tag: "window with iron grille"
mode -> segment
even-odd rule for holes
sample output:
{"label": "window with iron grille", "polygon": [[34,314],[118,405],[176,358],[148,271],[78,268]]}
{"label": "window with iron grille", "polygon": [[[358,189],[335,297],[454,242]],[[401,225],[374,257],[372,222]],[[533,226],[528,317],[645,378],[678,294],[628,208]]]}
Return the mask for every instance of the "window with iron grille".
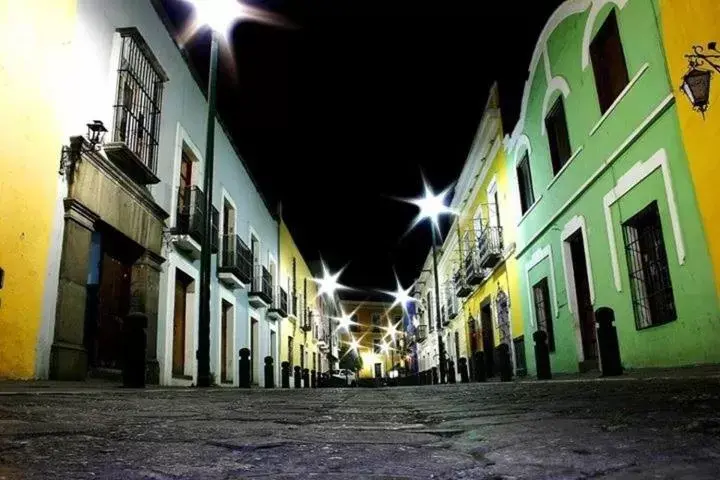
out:
{"label": "window with iron grille", "polygon": [[529,162],[529,156],[526,154],[517,166],[517,172],[518,182],[521,204],[521,212],[524,214],[533,204],[535,200],[530,167]]}
{"label": "window with iron grille", "polygon": [[118,80],[114,113],[113,140],[117,142],[124,142],[138,157],[149,170],[156,174],[157,166],[157,154],[163,86],[166,78],[146,43],[135,28],[120,29],[121,46],[118,70]]}
{"label": "window with iron grille", "polygon": [[547,343],[550,352],[554,352],[555,348],[554,331],[549,298],[549,291],[547,278],[543,278],[542,280],[533,286],[534,305],[538,331],[544,331],[547,335]]}
{"label": "window with iron grille", "polygon": [[657,203],[654,201],[623,224],[624,239],[635,319],[637,329],[641,329],[670,322],[677,318],[672,287],[662,229]]}

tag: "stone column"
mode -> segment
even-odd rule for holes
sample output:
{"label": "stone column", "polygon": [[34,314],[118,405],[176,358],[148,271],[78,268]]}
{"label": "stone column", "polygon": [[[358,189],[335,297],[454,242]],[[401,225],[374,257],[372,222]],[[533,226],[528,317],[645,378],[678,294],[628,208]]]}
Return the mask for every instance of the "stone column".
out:
{"label": "stone column", "polygon": [[74,199],[66,199],[64,203],[65,209],[65,220],[59,279],[54,336],[50,361],[50,378],[60,380],[84,380],[87,374],[88,356],[84,343],[87,284],[91,240],[94,224],[98,217],[89,209]]}
{"label": "stone column", "polygon": [[143,254],[132,266],[131,283],[131,296],[130,313],[142,313],[148,318],[147,335],[146,380],[148,384],[159,384],[159,364],[157,356],[158,315],[159,299],[159,283],[162,264],[166,259],[147,249]]}

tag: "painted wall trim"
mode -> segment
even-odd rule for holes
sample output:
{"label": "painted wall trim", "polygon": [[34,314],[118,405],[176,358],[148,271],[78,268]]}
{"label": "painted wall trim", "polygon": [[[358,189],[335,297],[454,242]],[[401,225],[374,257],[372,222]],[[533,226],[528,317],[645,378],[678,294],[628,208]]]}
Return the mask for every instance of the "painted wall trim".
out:
{"label": "painted wall trim", "polygon": [[593,136],[605,121],[612,113],[617,106],[650,67],[650,63],[645,63],[621,92],[608,109],[601,117],[599,120],[591,130],[588,136]]}
{"label": "painted wall trim", "polygon": [[529,276],[530,270],[547,258],[549,259],[550,267],[550,276],[553,299],[553,303],[555,307],[555,317],[559,316],[559,306],[557,298],[557,293],[554,270],[555,270],[551,244],[535,251],[527,263],[525,270],[525,276],[527,288],[527,298],[531,305],[530,312],[530,316],[531,324],[533,327],[537,325],[534,308],[532,308],[532,286],[530,283]]}
{"label": "painted wall trim", "polygon": [[667,153],[665,149],[661,149],[645,162],[638,162],[616,181],[615,187],[606,194],[603,201],[607,232],[610,249],[611,261],[616,289],[620,293],[622,286],[620,275],[615,235],[612,220],[611,206],[656,170],[661,168],[675,242],[679,264],[683,265],[685,261],[685,249],[679,221],[679,214],[672,185],[672,181],[667,158]]}
{"label": "painted wall trim", "polygon": [[[521,217],[517,225],[520,226],[523,222],[530,214],[540,202],[542,200],[543,196],[544,195],[540,195],[535,201]],[[520,254],[519,252],[518,255]]]}
{"label": "painted wall trim", "polygon": [[[543,137],[547,135],[545,120],[547,117],[548,111],[550,107],[550,101],[554,98],[554,94],[556,91],[560,91],[564,99],[567,99],[571,92],[568,82],[561,76],[556,76],[549,81],[548,84],[543,101],[541,121],[541,134]],[[547,53],[544,57],[548,58]]]}
{"label": "painted wall trim", "polygon": [[580,154],[583,150],[584,146],[580,146],[572,155],[568,160],[553,178],[547,186],[545,190],[549,190],[554,184],[562,175],[569,166]]}
{"label": "painted wall trim", "polygon": [[630,135],[608,158],[588,180],[565,202],[549,220],[545,225],[538,229],[534,235],[528,240],[526,244],[519,247],[516,257],[519,257],[543,235],[547,229],[551,227],[557,220],[577,199],[582,194],[618,159],[620,155],[628,149],[637,139],[641,135],[675,102],[675,97],[671,92],[645,119]]}

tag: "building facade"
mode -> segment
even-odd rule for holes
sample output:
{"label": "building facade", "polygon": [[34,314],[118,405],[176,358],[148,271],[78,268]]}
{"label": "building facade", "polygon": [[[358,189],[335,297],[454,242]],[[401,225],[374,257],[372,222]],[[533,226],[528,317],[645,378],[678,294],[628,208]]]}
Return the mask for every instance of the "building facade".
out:
{"label": "building facade", "polygon": [[[697,204],[703,223],[714,272],[716,292],[720,299],[720,205],[717,199],[715,180],[720,178],[720,165],[717,160],[716,139],[720,137],[720,114],[715,106],[720,102],[720,91],[717,74],[712,78],[710,88],[709,109],[702,114],[694,110],[681,88],[683,77],[690,70],[686,54],[693,54],[693,46],[701,46],[707,54],[720,54],[706,49],[711,42],[720,42],[720,33],[717,26],[720,21],[720,3],[710,0],[695,0],[691,2],[674,2],[670,0],[659,1],[663,43],[682,136],[693,182]],[[706,64],[699,68],[706,71],[714,71],[710,65]],[[715,59],[714,63],[720,66],[720,59]]]}
{"label": "building facade", "polygon": [[280,332],[280,362],[288,361],[292,370],[295,366],[315,372],[324,370],[327,366],[328,341],[324,334],[326,330],[323,324],[324,318],[321,299],[317,295],[317,284],[314,280],[314,276],[308,264],[297,247],[287,226],[281,219],[279,224],[280,254],[280,287],[288,291],[288,317],[282,320]]}
{"label": "building facade", "polygon": [[[275,299],[278,288],[278,225],[221,122],[215,124],[215,170],[211,213],[203,210],[203,185],[206,120],[207,100],[172,36],[159,2],[149,0],[57,2],[50,8],[11,2],[11,24],[23,25],[31,39],[22,58],[18,51],[3,51],[1,58],[12,89],[4,89],[4,103],[34,97],[28,124],[12,120],[17,152],[35,157],[32,162],[13,162],[12,183],[39,190],[22,192],[22,201],[34,209],[31,216],[21,207],[12,207],[21,197],[3,184],[1,207],[15,209],[3,219],[18,218],[2,230],[3,252],[28,252],[23,269],[3,253],[0,260],[5,279],[0,299],[0,328],[15,340],[12,348],[0,350],[0,376],[27,378],[83,379],[88,375],[117,375],[122,364],[124,319],[132,312],[147,316],[147,370],[150,383],[190,386],[197,382],[199,267],[203,219],[209,214],[213,224],[210,317],[210,363],[215,385],[238,385],[239,349],[250,348],[253,383],[261,384],[264,357],[279,358],[279,322],[283,313]],[[95,143],[85,124],[100,125],[108,129],[103,142]],[[1,118],[9,123],[20,104],[9,103]],[[21,144],[32,129],[40,133],[33,146]],[[42,118],[43,128],[29,124]],[[2,169],[8,168],[4,151]],[[14,324],[22,318],[22,329]]]}
{"label": "building facade", "polygon": [[[505,141],[516,205],[518,229],[515,252],[519,264],[522,307],[526,339],[539,329],[547,332],[553,372],[573,372],[597,369],[599,356],[594,311],[603,306],[614,310],[622,363],[626,367],[647,367],[716,362],[720,357],[714,347],[718,337],[718,299],[711,258],[678,118],[674,81],[669,78],[663,47],[659,2],[648,0],[573,0],[563,3],[549,19],[536,44],[525,88],[519,122]],[[528,370],[535,372],[532,341],[526,344]]]}
{"label": "building facade", "polygon": [[[357,349],[362,361],[362,367],[357,378],[363,379],[384,378],[397,375],[407,366],[407,356],[405,336],[402,329],[403,325],[403,309],[399,306],[391,307],[391,303],[374,301],[360,301],[340,300],[340,309],[347,314],[353,314],[349,331],[340,332],[340,341],[347,346],[351,346],[354,338],[358,345]],[[393,328],[397,330],[393,340]]]}

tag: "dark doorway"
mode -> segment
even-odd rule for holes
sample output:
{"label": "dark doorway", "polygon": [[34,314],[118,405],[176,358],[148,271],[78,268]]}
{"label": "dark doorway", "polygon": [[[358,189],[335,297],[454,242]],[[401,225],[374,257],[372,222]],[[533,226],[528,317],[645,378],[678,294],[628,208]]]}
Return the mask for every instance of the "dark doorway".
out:
{"label": "dark doorway", "polygon": [[232,349],[230,348],[232,344],[232,337],[231,333],[233,324],[232,315],[233,309],[232,304],[222,299],[221,336],[221,382],[226,383],[232,383],[231,367]]}
{"label": "dark doorway", "polygon": [[579,230],[566,240],[570,247],[573,270],[573,277],[576,294],[577,313],[580,327],[584,357],[585,361],[580,364],[581,372],[598,368],[597,357],[597,346],[596,333],[593,308],[591,300],[585,251],[582,231]]}
{"label": "dark doorway", "polygon": [[382,364],[380,363],[375,363],[374,366],[374,370],[375,378],[381,378],[382,376]]}
{"label": "dark doorway", "polygon": [[481,324],[483,348],[486,373],[487,377],[492,377],[494,374],[494,336],[492,320],[492,312],[490,302],[481,307]]}
{"label": "dark doorway", "polygon": [[143,249],[126,237],[105,224],[98,224],[92,248],[96,248],[99,242],[101,252],[99,264],[99,282],[97,286],[96,321],[93,337],[88,341],[92,346],[93,355],[94,359],[92,363],[95,368],[117,370],[122,369],[122,334],[123,322],[130,310],[132,266],[142,253]]}
{"label": "dark doorway", "polygon": [[172,362],[172,374],[176,377],[185,377],[185,365],[186,361],[185,357],[186,343],[187,312],[188,308],[187,301],[193,279],[191,277],[180,270],[176,270],[174,302]]}

